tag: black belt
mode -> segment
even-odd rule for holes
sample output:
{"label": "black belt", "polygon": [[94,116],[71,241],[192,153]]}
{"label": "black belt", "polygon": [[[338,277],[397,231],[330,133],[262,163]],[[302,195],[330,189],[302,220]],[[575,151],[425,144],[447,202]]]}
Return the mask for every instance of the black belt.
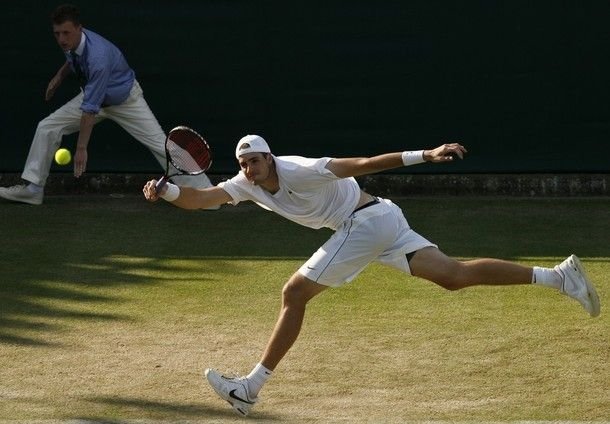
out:
{"label": "black belt", "polygon": [[373,200],[367,203],[362,205],[354,210],[353,213],[357,212],[361,210],[374,205],[380,203],[379,199],[375,197],[374,196]]}

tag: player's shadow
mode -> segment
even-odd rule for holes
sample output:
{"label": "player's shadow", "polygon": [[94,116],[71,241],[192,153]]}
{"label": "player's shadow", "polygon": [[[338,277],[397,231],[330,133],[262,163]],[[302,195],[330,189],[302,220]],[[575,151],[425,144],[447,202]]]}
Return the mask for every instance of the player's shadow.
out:
{"label": "player's shadow", "polygon": [[[205,404],[195,404],[171,402],[165,402],[140,398],[124,397],[92,397],[87,399],[88,402],[116,408],[123,408],[135,411],[135,415],[141,418],[160,420],[164,422],[193,419],[238,419],[238,417],[227,403],[226,407],[216,406],[209,406]],[[132,421],[118,419],[114,418],[110,419],[98,416],[78,416],[70,419],[80,420],[91,424],[96,423],[121,424]],[[248,416],[248,422],[260,422],[283,421],[283,418],[257,411]]]}

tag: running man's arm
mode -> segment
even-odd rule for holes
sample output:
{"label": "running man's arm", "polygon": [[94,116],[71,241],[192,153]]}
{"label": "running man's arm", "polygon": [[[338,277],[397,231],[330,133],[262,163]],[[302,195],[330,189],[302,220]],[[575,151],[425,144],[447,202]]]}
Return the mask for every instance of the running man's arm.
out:
{"label": "running man's arm", "polygon": [[45,100],[48,101],[52,98],[56,91],[68,74],[72,72],[68,62],[66,61],[58,71],[56,74],[50,81],[45,92]]}
{"label": "running man's arm", "polygon": [[85,172],[88,159],[88,154],[87,150],[96,118],[96,114],[85,112],[83,112],[81,116],[79,133],[76,148],[74,159],[74,176],[78,178]]}
{"label": "running man's arm", "polygon": [[[372,174],[386,170],[397,168],[404,166],[403,157],[403,152],[394,152],[371,157],[347,158],[335,158],[328,162],[326,168],[338,177],[343,178]],[[454,159],[454,155],[462,159],[467,150],[458,143],[449,143],[430,150],[424,150],[422,159],[427,162],[439,163],[442,162],[450,162]]]}

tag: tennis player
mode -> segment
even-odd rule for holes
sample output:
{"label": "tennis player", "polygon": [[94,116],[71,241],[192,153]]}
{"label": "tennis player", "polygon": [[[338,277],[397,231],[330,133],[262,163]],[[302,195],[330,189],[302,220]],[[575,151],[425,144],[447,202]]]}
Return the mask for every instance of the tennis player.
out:
{"label": "tennis player", "polygon": [[[0,188],[0,197],[13,201],[38,205],[42,204],[45,186],[55,152],[59,148],[63,136],[79,131],[74,160],[74,177],[80,177],[86,170],[88,159],[88,146],[94,125],[107,118],[114,121],[150,150],[165,169],[165,135],[143,96],[143,92],[121,51],[108,40],[91,30],[82,28],[79,9],[72,5],[60,5],[51,14],[54,37],[65,55],[65,62],[48,84],[45,95],[47,101],[51,99],[58,88],[68,75],[75,74],[81,86],[80,93],[38,124],[21,177],[28,183]],[[200,188],[212,186],[205,173],[195,178],[174,177],[175,182]]]}
{"label": "tennis player", "polygon": [[[554,268],[528,267],[497,259],[479,259],[461,262],[448,257],[434,244],[412,230],[401,210],[391,200],[375,197],[361,190],[354,177],[424,162],[444,163],[463,157],[467,150],[458,143],[445,144],[430,150],[397,152],[371,157],[349,158],[308,158],[296,156],[274,156],[264,139],[255,135],[247,135],[238,142],[235,153],[241,170],[235,177],[214,187],[198,190],[169,184],[159,196],[181,208],[190,209],[204,208],[227,203],[237,204],[249,200],[301,225],[313,228],[327,227],[336,231],[326,243],[305,262],[283,287],[281,309],[276,325],[260,361],[246,377],[227,377],[210,368],[205,371],[209,383],[220,397],[229,402],[238,414],[245,416],[256,402],[260,390],[299,335],[307,302],[330,287],[338,287],[352,280],[372,261],[377,261],[418,277],[431,281],[449,290],[455,290],[476,285],[502,285],[535,284],[552,288],[578,301],[592,317],[600,314],[600,304],[595,289],[587,278],[578,258],[573,255]],[[155,180],[151,180],[142,189],[147,200],[156,202]]]}

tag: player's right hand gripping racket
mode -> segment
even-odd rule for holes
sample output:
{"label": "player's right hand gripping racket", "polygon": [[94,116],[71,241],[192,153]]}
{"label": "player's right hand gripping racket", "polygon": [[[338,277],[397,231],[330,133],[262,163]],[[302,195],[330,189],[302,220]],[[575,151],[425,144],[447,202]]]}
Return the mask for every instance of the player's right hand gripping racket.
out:
{"label": "player's right hand gripping racket", "polygon": [[[164,175],[155,185],[156,192],[159,193],[162,188],[172,176],[181,175],[198,175],[207,171],[210,167],[212,163],[212,156],[210,147],[204,138],[198,133],[189,127],[183,126],[177,126],[168,133],[165,144],[166,160],[166,170]],[[177,170],[170,174],[171,168],[170,163]]]}

